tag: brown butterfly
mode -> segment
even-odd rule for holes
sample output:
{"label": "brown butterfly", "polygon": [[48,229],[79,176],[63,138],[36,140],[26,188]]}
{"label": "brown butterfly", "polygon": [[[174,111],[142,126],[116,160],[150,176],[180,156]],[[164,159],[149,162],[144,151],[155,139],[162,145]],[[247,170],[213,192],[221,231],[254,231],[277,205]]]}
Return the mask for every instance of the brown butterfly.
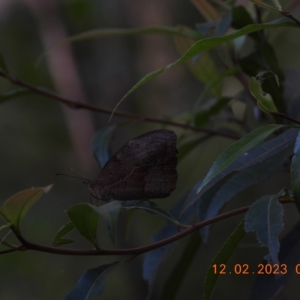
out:
{"label": "brown butterfly", "polygon": [[158,198],[166,198],[175,189],[178,175],[176,170],[177,162],[177,136],[172,130],[152,130],[129,141],[120,149],[113,156],[104,166],[97,180],[91,182],[87,185],[95,198],[105,201],[113,200],[144,200]]}

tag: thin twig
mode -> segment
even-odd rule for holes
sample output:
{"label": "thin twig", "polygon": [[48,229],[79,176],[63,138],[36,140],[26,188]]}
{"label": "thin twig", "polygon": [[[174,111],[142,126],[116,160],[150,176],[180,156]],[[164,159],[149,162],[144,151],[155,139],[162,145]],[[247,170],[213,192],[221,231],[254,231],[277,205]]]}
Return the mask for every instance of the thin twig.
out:
{"label": "thin twig", "polygon": [[287,11],[281,11],[280,13],[284,16],[292,20],[298,25],[300,26],[300,21],[297,19]]}
{"label": "thin twig", "polygon": [[[45,89],[34,86],[28,83],[8,75],[0,69],[0,76],[10,81],[12,84],[20,86],[29,90],[33,92],[58,101],[74,109],[85,109],[93,111],[111,115],[113,110],[108,109],[93,105],[78,102],[59,96],[52,92]],[[131,113],[119,111],[115,111],[114,114],[118,116],[134,119],[140,121],[162,124],[200,132],[204,132],[208,133],[212,135],[222,136],[228,138],[236,140],[242,138],[238,135],[234,134],[196,126],[165,120],[160,119],[151,117],[147,117]]]}
{"label": "thin twig", "polygon": [[272,115],[274,115],[279,116],[292,122],[298,125],[300,125],[300,122],[299,121],[292,118],[287,115],[286,115],[283,113],[277,112],[273,112]]}
{"label": "thin twig", "polygon": [[[174,242],[190,234],[199,229],[208,225],[224,219],[228,218],[232,216],[246,212],[250,208],[247,206],[230,211],[204,221],[194,224],[187,229],[176,234],[172,236],[146,246],[139,247],[135,248],[125,249],[111,249],[89,250],[84,250],[62,249],[46,246],[41,245],[27,241],[21,234],[20,232],[13,227],[11,229],[22,244],[18,249],[16,248],[13,250],[24,250],[24,248],[29,250],[33,250],[55,254],[68,255],[92,256],[95,255],[138,255],[164,246]],[[293,201],[285,199],[283,199],[278,201],[281,203],[293,203]]]}

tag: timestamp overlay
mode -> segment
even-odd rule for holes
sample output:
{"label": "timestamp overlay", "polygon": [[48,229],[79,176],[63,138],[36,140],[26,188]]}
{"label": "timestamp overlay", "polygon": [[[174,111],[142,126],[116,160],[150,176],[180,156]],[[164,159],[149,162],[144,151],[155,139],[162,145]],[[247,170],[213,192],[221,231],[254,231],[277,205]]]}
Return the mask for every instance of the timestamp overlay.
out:
{"label": "timestamp overlay", "polygon": [[229,267],[225,264],[213,264],[211,268],[212,268],[214,274],[219,275],[229,275],[233,274],[238,275],[284,275],[292,273],[295,274],[300,275],[300,264],[297,264],[293,267],[289,266],[286,264],[262,264],[262,263],[252,266],[246,263],[244,264],[235,264]]}

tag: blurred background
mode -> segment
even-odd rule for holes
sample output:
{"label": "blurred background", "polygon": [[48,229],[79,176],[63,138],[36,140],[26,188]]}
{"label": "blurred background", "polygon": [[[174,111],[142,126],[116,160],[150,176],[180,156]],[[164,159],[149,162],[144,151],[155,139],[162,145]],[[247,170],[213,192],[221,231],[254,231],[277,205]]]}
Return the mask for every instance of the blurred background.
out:
{"label": "blurred background", "polygon": [[[102,1],[90,0],[0,0],[0,50],[12,75],[33,85],[43,87],[71,100],[112,109],[136,82],[149,72],[165,66],[176,60],[179,56],[171,36],[147,35],[93,39],[62,46],[50,51],[37,66],[37,58],[49,47],[69,36],[99,28],[131,28],[149,26],[175,26],[181,23],[194,29],[196,24],[204,21],[197,9],[188,1],[155,0],[151,1],[123,0]],[[78,179],[55,177],[56,173],[70,173],[68,167],[74,168],[90,179],[96,179],[100,170],[91,152],[91,141],[94,134],[108,124],[109,115],[71,108],[63,105],[54,99],[32,94],[0,104],[1,204],[13,194],[24,189],[55,184],[51,191],[47,194],[31,209],[22,226],[22,232],[27,239],[37,243],[50,245],[58,229],[68,221],[65,210],[72,205],[90,201],[88,189]],[[72,257],[29,251],[23,251],[0,256],[0,298],[13,300],[22,299],[63,299],[87,269],[117,260],[117,257]],[[181,65],[151,81],[132,94],[119,106],[119,110],[156,118],[179,117],[191,109],[204,87],[189,71],[186,66]],[[207,170],[214,160],[232,141],[224,138],[216,137],[198,147],[178,165],[179,178],[177,191],[171,196],[158,202],[161,207],[169,209],[188,192]],[[200,299],[206,271],[215,254],[243,216],[237,216],[214,226],[210,243],[207,247],[202,248],[177,299]],[[146,299],[147,286],[142,277],[142,256],[110,273],[108,277],[104,293],[101,299]],[[157,217],[138,211],[134,216],[128,235],[119,237],[123,248],[149,244],[151,236],[165,223]],[[162,128],[161,124],[152,124],[113,116],[111,124],[125,123],[117,129],[113,145],[114,152],[128,140],[148,130]],[[288,180],[288,175],[275,175],[265,184],[257,186],[233,201],[227,208],[247,205],[267,191],[273,193],[277,184],[284,185]],[[281,42],[282,36],[279,29],[273,41],[285,67],[300,68],[299,55],[282,55],[291,47],[299,47],[299,39],[295,39],[293,31],[283,33],[288,45]],[[229,288],[247,294],[254,279],[235,276],[221,281],[215,295],[227,295]],[[185,239],[180,242],[174,255],[166,262],[157,282],[158,293],[185,243]],[[253,264],[259,263],[268,250],[257,247],[254,236],[249,236],[245,244],[252,246]],[[72,233],[68,236],[78,241],[70,246],[77,249],[90,248],[89,244],[78,235]],[[249,248],[241,247],[236,253],[235,263],[242,263],[243,259],[249,259]],[[287,207],[288,221],[286,231],[296,222],[296,213]],[[1,93],[17,88],[0,77],[0,89]],[[100,232],[104,247],[113,247],[108,240],[106,231],[101,228]]]}

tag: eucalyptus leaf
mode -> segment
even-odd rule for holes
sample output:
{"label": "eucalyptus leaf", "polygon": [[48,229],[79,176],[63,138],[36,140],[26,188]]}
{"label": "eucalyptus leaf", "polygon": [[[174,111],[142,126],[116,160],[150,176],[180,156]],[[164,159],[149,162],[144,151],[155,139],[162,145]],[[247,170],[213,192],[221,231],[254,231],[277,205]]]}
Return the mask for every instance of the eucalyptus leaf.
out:
{"label": "eucalyptus leaf", "polygon": [[[217,190],[214,196],[209,199],[204,200],[208,200],[209,204],[206,210],[204,216],[202,211],[202,216],[201,220],[208,219],[216,216],[226,203],[232,199],[232,198],[248,188],[249,187],[262,182],[267,179],[274,174],[276,170],[283,166],[291,152],[291,148],[286,148],[280,152],[275,155],[269,157],[269,158],[250,167],[235,173],[221,188]],[[206,244],[210,227],[211,226],[205,226],[201,231],[203,239]]]}
{"label": "eucalyptus leaf", "polygon": [[198,189],[197,193],[199,193],[204,186],[232,163],[243,153],[247,152],[247,151],[263,142],[265,139],[275,131],[284,127],[284,125],[274,125],[266,125],[262,127],[258,128],[254,130],[237,141],[228,147],[228,149],[223,152],[220,156],[214,163]]}
{"label": "eucalyptus leaf", "polygon": [[122,102],[127,97],[141,86],[150,80],[172,68],[188,60],[201,53],[212,49],[220,45],[233,40],[239,37],[256,32],[262,30],[280,27],[290,27],[299,28],[299,26],[286,18],[281,18],[276,20],[269,23],[263,24],[254,24],[248,25],[237,31],[233,33],[223,36],[211,38],[205,38],[198,41],[190,47],[188,51],[183,55],[179,59],[165,67],[155,71],[149,73],[145,76],[132,87],[118,103],[115,107],[113,113]]}
{"label": "eucalyptus leaf", "polygon": [[[243,154],[223,171],[209,182],[202,190],[200,193],[196,193],[202,182],[201,179],[192,189],[186,199],[185,202],[182,213],[192,205],[198,202],[198,211],[199,220],[202,220],[206,218],[206,214],[210,206],[210,203],[218,190],[227,181],[226,177],[235,172],[240,172],[257,164],[265,161],[283,151],[283,153],[289,153],[286,149],[294,145],[298,133],[298,129],[292,128],[283,133],[251,149]],[[213,193],[208,192],[212,188]],[[225,178],[224,182],[221,181]]]}
{"label": "eucalyptus leaf", "polygon": [[292,159],[291,168],[291,183],[296,205],[298,209],[299,213],[300,211],[300,130],[299,132],[296,141],[294,149],[294,155]]}
{"label": "eucalyptus leaf", "polygon": [[245,219],[245,232],[255,231],[258,241],[264,246],[268,247],[270,252],[265,258],[266,260],[275,264],[279,264],[278,257],[280,246],[278,239],[278,234],[282,231],[283,227],[283,211],[282,204],[278,202],[278,198],[284,193],[281,190],[278,194],[271,196],[264,196],[252,204],[246,214]]}
{"label": "eucalyptus leaf", "polygon": [[275,299],[288,283],[295,273],[294,271],[300,260],[300,238],[299,234],[300,228],[300,222],[298,222],[284,237],[280,242],[280,250],[279,254],[280,268],[284,274],[284,267],[286,266],[286,271],[284,275],[279,277],[278,275],[274,274],[262,274],[256,275],[256,279],[252,287],[249,299],[252,300],[256,300]]}
{"label": "eucalyptus leaf", "polygon": [[216,272],[216,268],[219,269],[221,264],[224,264],[226,267],[226,264],[238,245],[245,234],[244,225],[244,221],[242,221],[237,227],[224,244],[212,262],[210,267],[206,275],[204,286],[204,293],[202,299],[210,299],[215,285],[220,275],[218,271]]}
{"label": "eucalyptus leaf", "polygon": [[102,293],[104,288],[106,276],[116,267],[124,261],[118,261],[116,262],[100,266],[96,268],[90,269],[83,274],[74,288],[64,299],[67,300],[96,300]]}

